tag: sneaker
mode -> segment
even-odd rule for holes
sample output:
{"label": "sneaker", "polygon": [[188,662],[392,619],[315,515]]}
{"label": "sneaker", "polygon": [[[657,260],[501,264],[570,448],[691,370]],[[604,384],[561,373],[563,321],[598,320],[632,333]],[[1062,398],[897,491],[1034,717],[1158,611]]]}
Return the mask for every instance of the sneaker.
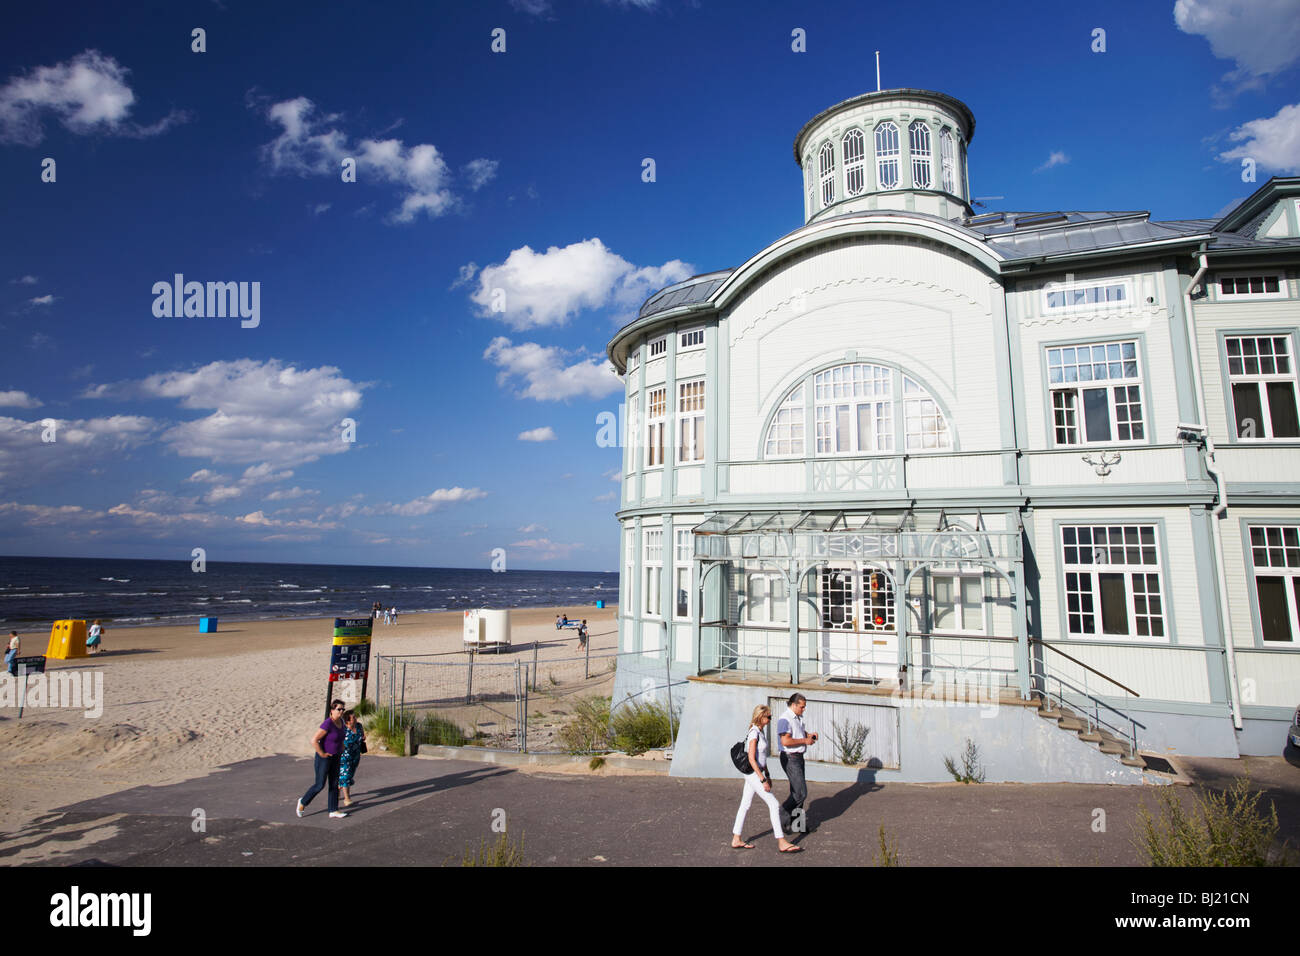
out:
{"label": "sneaker", "polygon": [[349,815],[347,812],[339,811],[334,811],[329,813],[329,817],[337,819],[345,818]]}
{"label": "sneaker", "polygon": [[300,798],[296,805],[296,812],[298,817],[301,818],[303,815],[305,809]]}

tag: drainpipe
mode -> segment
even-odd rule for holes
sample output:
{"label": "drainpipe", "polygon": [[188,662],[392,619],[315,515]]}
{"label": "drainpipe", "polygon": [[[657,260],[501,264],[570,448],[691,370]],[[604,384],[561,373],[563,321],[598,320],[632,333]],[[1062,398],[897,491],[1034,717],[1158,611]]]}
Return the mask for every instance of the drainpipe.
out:
{"label": "drainpipe", "polygon": [[1220,521],[1227,508],[1226,480],[1215,464],[1214,444],[1204,423],[1204,398],[1199,361],[1199,345],[1190,295],[1200,283],[1208,268],[1207,254],[1203,251],[1198,253],[1199,267],[1184,292],[1184,313],[1191,350],[1198,423],[1204,437],[1206,454],[1204,463],[1206,471],[1216,483],[1216,504],[1211,513],[1211,526],[1215,555],[1221,625],[1224,640],[1231,711],[1234,727],[1238,730],[1242,729],[1241,705],[1233,640],[1228,605],[1228,598]]}

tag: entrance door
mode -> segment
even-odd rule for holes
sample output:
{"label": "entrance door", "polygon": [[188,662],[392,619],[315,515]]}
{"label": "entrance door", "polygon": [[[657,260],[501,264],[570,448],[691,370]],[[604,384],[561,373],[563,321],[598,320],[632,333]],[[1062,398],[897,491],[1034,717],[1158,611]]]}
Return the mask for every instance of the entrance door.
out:
{"label": "entrance door", "polygon": [[820,573],[822,672],[824,676],[850,680],[892,680],[897,678],[898,646],[894,587],[890,576],[880,569],[852,564],[823,567]]}

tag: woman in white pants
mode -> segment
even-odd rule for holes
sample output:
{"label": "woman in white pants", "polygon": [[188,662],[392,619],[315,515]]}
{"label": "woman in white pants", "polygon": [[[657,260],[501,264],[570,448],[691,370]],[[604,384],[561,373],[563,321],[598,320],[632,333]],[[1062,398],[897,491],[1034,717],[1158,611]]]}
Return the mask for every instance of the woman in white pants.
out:
{"label": "woman in white pants", "polygon": [[749,761],[754,773],[745,775],[743,795],[735,820],[731,844],[733,848],[753,848],[753,844],[749,844],[742,839],[741,834],[745,818],[755,794],[767,804],[772,828],[781,852],[796,852],[803,849],[785,840],[780,823],[779,803],[771,792],[771,781],[766,770],[768,746],[764,730],[771,719],[770,709],[765,705],[759,705],[754,709],[746,741],[746,747]]}

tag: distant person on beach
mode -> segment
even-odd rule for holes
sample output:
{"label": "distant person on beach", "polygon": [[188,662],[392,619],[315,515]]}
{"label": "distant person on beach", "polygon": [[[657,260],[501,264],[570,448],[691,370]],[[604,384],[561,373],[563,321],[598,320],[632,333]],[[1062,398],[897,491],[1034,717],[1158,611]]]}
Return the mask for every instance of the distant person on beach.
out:
{"label": "distant person on beach", "polygon": [[578,629],[579,649],[585,648],[589,634],[585,618]]}
{"label": "distant person on beach", "polygon": [[385,608],[383,612],[383,619],[385,624],[387,625],[391,624],[391,609]]}
{"label": "distant person on beach", "polygon": [[392,619],[391,623],[396,626],[398,617],[398,610],[394,605],[391,609],[391,613]]}
{"label": "distant person on beach", "polygon": [[352,802],[350,792],[365,744],[364,728],[353,710],[347,710],[343,715],[346,731],[343,741],[339,773],[339,788],[343,798],[344,806],[351,806]]}
{"label": "distant person on beach", "polygon": [[557,615],[556,620],[556,629],[558,630],[562,628],[564,619],[562,615]]}
{"label": "distant person on beach", "polygon": [[382,605],[380,601],[376,600],[372,606],[372,620],[377,622],[379,618],[382,609]]}
{"label": "distant person on beach", "polygon": [[88,632],[86,643],[86,647],[90,653],[96,653],[102,651],[101,645],[103,630],[100,619],[96,619],[93,623]]}
{"label": "distant person on beach", "polygon": [[767,706],[759,704],[754,709],[746,739],[746,752],[753,772],[745,776],[743,796],[734,822],[731,846],[737,849],[751,849],[754,845],[744,841],[741,835],[746,816],[755,794],[767,804],[772,829],[780,852],[796,852],[803,849],[785,840],[780,820],[780,807],[772,791],[771,779],[766,770],[768,747],[765,730],[771,719],[771,711]]}
{"label": "distant person on beach", "polygon": [[16,660],[20,652],[20,640],[17,631],[11,630],[6,652],[5,651],[4,662],[8,672],[12,676],[16,676],[17,672]]}
{"label": "distant person on beach", "polygon": [[343,742],[346,730],[342,716],[345,709],[344,701],[335,699],[331,704],[330,717],[322,723],[311,741],[315,751],[314,764],[315,782],[297,802],[296,813],[301,818],[305,809],[316,795],[328,785],[328,809],[330,818],[342,818],[347,816],[346,812],[339,811],[338,807],[340,762]]}

